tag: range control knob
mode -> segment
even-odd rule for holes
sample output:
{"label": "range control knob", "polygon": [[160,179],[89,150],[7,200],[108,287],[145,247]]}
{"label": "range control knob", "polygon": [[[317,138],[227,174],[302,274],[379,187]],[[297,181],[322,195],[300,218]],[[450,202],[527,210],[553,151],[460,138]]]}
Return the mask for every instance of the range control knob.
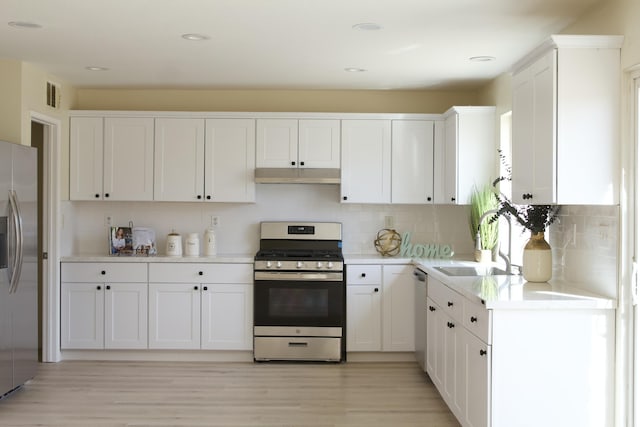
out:
{"label": "range control knob", "polygon": [[272,266],[272,262],[270,261],[266,261],[266,268],[271,268]]}
{"label": "range control knob", "polygon": [[333,262],[329,261],[327,264],[327,267],[330,269],[332,269],[334,266]]}
{"label": "range control knob", "polygon": [[296,268],[300,269],[304,267],[304,262],[301,261],[297,261],[296,266]]}
{"label": "range control knob", "polygon": [[276,264],[276,268],[280,268],[282,267],[282,263],[281,261],[277,261]]}
{"label": "range control knob", "polygon": [[316,268],[320,269],[321,267],[322,269],[323,263],[319,261],[318,261],[316,265]]}

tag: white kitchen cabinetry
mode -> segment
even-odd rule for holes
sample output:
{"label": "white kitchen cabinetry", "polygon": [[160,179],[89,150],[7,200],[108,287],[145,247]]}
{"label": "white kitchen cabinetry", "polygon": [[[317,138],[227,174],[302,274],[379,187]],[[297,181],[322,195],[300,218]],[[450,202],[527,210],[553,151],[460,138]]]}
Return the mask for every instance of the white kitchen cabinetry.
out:
{"label": "white kitchen cabinetry", "polygon": [[413,267],[406,265],[347,265],[347,351],[380,351],[411,352],[415,350],[414,321],[414,308]]}
{"label": "white kitchen cabinetry", "polygon": [[434,122],[422,120],[392,120],[392,156],[391,177],[391,202],[409,204],[432,204],[434,200]]}
{"label": "white kitchen cabinetry", "polygon": [[147,348],[147,275],[146,264],[112,263],[62,263],[61,276],[61,349],[140,349]]}
{"label": "white kitchen cabinetry", "polygon": [[495,177],[495,173],[497,161],[497,144],[495,138],[495,107],[489,106],[481,106],[459,107],[455,106],[444,113],[444,151],[436,151],[436,155],[444,155],[444,159],[435,158],[435,163],[443,163],[442,175],[435,178],[441,189],[436,192],[437,198],[436,203],[447,204],[468,204],[474,186],[480,188],[486,184],[490,185]]}
{"label": "white kitchen cabinetry", "polygon": [[382,316],[383,322],[383,339],[382,348],[386,351],[415,351],[415,327],[414,316],[415,306],[414,302],[413,265],[384,265],[382,281],[383,285],[383,312]]}
{"label": "white kitchen cabinetry", "polygon": [[331,119],[257,119],[257,153],[256,166],[262,168],[288,168],[292,167],[313,168],[340,168],[340,121]]}
{"label": "white kitchen cabinetry", "polygon": [[153,166],[154,134],[153,119],[146,117],[71,117],[70,122],[70,200],[79,200],[147,201],[153,199]]}
{"label": "white kitchen cabinetry", "polygon": [[215,119],[189,118],[156,118],[155,166],[155,180],[154,200],[163,201],[192,201],[251,202],[255,200],[255,185],[253,180],[255,160],[255,121],[251,119]]}
{"label": "white kitchen cabinetry", "polygon": [[250,350],[252,346],[252,270],[250,264],[200,264],[165,263],[149,265],[149,329],[149,347],[167,349],[193,349]]}
{"label": "white kitchen cabinetry", "polygon": [[348,203],[390,203],[391,199],[391,120],[342,120],[342,152],[341,185],[342,201]]}
{"label": "white kitchen cabinetry", "polygon": [[512,83],[512,176],[513,202],[521,204],[569,204],[600,205],[617,204],[619,197],[619,144],[620,54],[622,36],[582,36],[561,35],[555,36],[515,65]]}

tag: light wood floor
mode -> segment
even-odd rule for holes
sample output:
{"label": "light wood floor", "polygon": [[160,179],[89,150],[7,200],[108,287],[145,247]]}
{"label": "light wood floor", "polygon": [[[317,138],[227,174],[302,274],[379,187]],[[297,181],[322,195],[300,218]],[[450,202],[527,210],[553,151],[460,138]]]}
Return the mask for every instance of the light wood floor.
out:
{"label": "light wood floor", "polygon": [[283,364],[163,362],[79,362],[75,361],[41,365],[36,377],[21,389],[0,401],[0,426],[291,426],[320,427],[339,426],[395,427],[414,426],[441,427],[459,426],[426,375],[414,363]]}

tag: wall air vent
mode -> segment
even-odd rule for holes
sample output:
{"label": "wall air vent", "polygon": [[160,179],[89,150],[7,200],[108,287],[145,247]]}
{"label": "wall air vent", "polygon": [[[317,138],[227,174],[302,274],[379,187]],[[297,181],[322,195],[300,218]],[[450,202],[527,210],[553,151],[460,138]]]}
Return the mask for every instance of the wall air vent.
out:
{"label": "wall air vent", "polygon": [[61,91],[60,85],[48,81],[46,85],[46,104],[51,107],[57,109],[59,108],[59,106]]}

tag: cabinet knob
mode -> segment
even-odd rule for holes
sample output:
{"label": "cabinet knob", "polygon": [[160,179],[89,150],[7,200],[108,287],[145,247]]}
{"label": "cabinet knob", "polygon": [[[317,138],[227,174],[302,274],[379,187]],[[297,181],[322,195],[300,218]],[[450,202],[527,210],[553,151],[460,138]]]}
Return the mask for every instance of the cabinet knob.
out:
{"label": "cabinet knob", "polygon": [[343,196],[343,200],[345,201],[349,199],[348,198],[347,196]]}
{"label": "cabinet knob", "polygon": [[374,288],[374,292],[377,292],[375,293],[379,292],[379,288],[375,287],[377,288]]}
{"label": "cabinet knob", "polygon": [[304,160],[303,162],[302,160],[300,163],[301,166],[304,166],[305,164]]}
{"label": "cabinet knob", "polygon": [[447,327],[450,328],[454,328],[455,326],[455,324],[451,322],[447,322]]}
{"label": "cabinet knob", "polygon": [[448,300],[447,305],[448,307],[452,307],[454,304],[453,302],[449,301]]}
{"label": "cabinet knob", "polygon": [[105,198],[109,198],[109,193],[105,193]]}
{"label": "cabinet knob", "polygon": [[291,165],[294,166],[295,166],[296,162],[295,161],[291,161]]}
{"label": "cabinet knob", "polygon": [[197,285],[195,285],[193,289],[197,291],[199,289]]}
{"label": "cabinet knob", "polygon": [[483,356],[487,354],[487,351],[483,349],[482,348],[479,352],[480,356]]}
{"label": "cabinet knob", "polygon": [[206,198],[207,200],[211,200],[212,196],[211,195],[207,195]]}
{"label": "cabinet knob", "polygon": [[198,274],[199,276],[203,276],[203,271],[199,271]]}
{"label": "cabinet knob", "polygon": [[529,193],[524,193],[522,196],[522,198],[525,200],[534,198],[533,197],[533,195]]}
{"label": "cabinet knob", "polygon": [[111,289],[110,285],[106,285],[105,288],[106,290],[110,290]]}
{"label": "cabinet knob", "polygon": [[206,287],[205,285],[203,288],[204,291],[207,291],[208,289],[207,285]]}
{"label": "cabinet knob", "polygon": [[366,273],[361,273],[361,277],[364,277],[362,278],[366,277]]}
{"label": "cabinet knob", "polygon": [[478,318],[477,320],[477,317],[473,316],[470,317],[470,322],[474,323],[477,322]]}
{"label": "cabinet knob", "polygon": [[106,275],[106,271],[104,270],[103,270],[99,273],[102,275]]}
{"label": "cabinet knob", "polygon": [[452,202],[455,202],[456,200],[455,196],[454,198],[453,196],[451,199]]}
{"label": "cabinet knob", "polygon": [[432,199],[432,197],[431,196],[427,196],[427,201],[431,201]]}
{"label": "cabinet knob", "polygon": [[203,198],[202,197],[201,195],[197,195],[197,199],[199,200]]}
{"label": "cabinet knob", "polygon": [[436,308],[432,306],[430,306],[428,307],[429,311],[433,311],[432,312],[436,311]]}
{"label": "cabinet knob", "polygon": [[97,290],[101,290],[101,286],[98,285],[96,288]]}
{"label": "cabinet knob", "polygon": [[101,196],[99,194],[95,194],[95,198],[99,198]]}

